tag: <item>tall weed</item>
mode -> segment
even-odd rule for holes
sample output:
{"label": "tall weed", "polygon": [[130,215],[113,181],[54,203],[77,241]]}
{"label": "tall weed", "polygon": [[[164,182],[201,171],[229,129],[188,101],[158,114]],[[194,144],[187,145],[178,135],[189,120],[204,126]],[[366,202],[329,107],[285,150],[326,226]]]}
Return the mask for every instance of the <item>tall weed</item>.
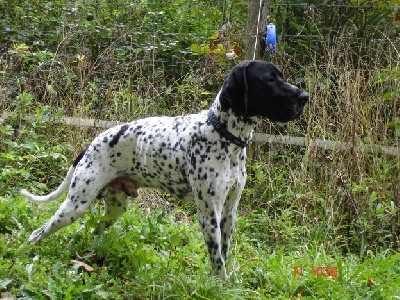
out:
{"label": "tall weed", "polygon": [[[318,56],[309,65],[298,67],[292,64],[291,56],[283,52],[276,55],[274,59],[282,68],[291,81],[299,81],[310,94],[310,100],[305,113],[299,121],[278,130],[284,133],[299,134],[306,128],[305,137],[311,139],[320,138],[351,143],[347,149],[327,150],[314,147],[312,143],[305,149],[291,146],[270,145],[266,146],[254,145],[251,152],[255,163],[250,170],[250,181],[248,186],[246,202],[252,208],[280,221],[287,220],[286,225],[281,232],[281,237],[286,235],[297,226],[307,226],[307,231],[299,232],[306,242],[312,236],[324,243],[342,248],[344,252],[352,251],[363,256],[368,249],[399,247],[399,178],[400,154],[392,156],[381,153],[377,147],[371,147],[369,151],[363,144],[399,146],[400,81],[398,76],[399,64],[399,49],[392,43],[389,50],[377,56],[374,50],[360,45],[361,56],[356,56],[351,53],[345,39],[338,39],[334,45]],[[272,132],[277,129],[267,124],[262,129]],[[287,208],[294,212],[291,218],[287,218]],[[280,243],[279,238],[275,242]]]}

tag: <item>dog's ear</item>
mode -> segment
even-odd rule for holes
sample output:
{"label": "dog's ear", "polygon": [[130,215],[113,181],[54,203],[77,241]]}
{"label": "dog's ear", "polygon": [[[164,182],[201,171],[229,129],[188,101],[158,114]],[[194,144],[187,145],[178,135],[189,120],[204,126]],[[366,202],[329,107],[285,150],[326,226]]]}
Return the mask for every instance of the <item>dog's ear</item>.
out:
{"label": "dog's ear", "polygon": [[226,112],[230,107],[238,116],[246,116],[248,109],[248,86],[247,77],[248,68],[252,61],[244,61],[233,68],[226,78],[223,85],[221,90],[220,97],[221,109]]}

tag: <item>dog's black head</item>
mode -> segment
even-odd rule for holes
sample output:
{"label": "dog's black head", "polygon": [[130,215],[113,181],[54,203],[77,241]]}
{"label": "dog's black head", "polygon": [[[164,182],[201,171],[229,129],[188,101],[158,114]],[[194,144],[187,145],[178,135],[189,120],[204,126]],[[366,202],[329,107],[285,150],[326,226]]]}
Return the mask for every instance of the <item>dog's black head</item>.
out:
{"label": "dog's black head", "polygon": [[271,63],[263,61],[243,61],[232,69],[230,73],[226,78],[221,91],[220,100],[222,110],[227,111],[230,107],[237,115],[245,117],[251,117],[255,116],[266,117],[272,121],[285,122],[295,119],[301,114],[310,96],[304,91],[284,81],[282,73]]}

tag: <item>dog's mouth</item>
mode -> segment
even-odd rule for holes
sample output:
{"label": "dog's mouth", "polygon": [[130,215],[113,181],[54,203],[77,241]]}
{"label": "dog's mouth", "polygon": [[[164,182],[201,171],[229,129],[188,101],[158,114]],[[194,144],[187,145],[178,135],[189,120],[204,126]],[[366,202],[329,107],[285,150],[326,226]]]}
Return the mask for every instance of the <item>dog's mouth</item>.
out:
{"label": "dog's mouth", "polygon": [[305,106],[309,99],[309,94],[303,91],[301,91],[297,96],[297,104],[295,108],[294,114],[292,116],[289,121],[299,118],[302,113],[303,113]]}
{"label": "dog's mouth", "polygon": [[302,106],[299,106],[292,119],[293,120],[299,118],[303,112],[305,107],[305,105],[300,105]]}
{"label": "dog's mouth", "polygon": [[268,118],[272,123],[283,124],[287,124],[287,123],[296,119],[299,118],[303,111],[303,107],[300,111],[295,112],[292,116],[285,118],[277,118],[271,119],[273,118]]}
{"label": "dog's mouth", "polygon": [[292,108],[290,114],[287,110],[285,114],[281,111],[280,110],[280,114],[275,114],[272,116],[268,116],[268,119],[273,123],[279,123],[284,124],[299,118],[302,114],[304,110],[305,106],[305,103],[299,103]]}

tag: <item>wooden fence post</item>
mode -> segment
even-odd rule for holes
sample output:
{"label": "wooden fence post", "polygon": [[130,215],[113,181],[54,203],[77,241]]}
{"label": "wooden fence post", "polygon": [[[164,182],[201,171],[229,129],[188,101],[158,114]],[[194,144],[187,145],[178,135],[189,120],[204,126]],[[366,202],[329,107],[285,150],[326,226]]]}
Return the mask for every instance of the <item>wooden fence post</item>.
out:
{"label": "wooden fence post", "polygon": [[[265,30],[267,23],[267,11],[268,5],[267,0],[248,0],[248,8],[247,25],[246,32],[245,49],[245,53],[244,58],[249,60],[253,59],[262,59],[264,55],[265,49]],[[258,28],[258,34],[256,33]],[[257,44],[256,41],[256,36],[257,38]]]}

